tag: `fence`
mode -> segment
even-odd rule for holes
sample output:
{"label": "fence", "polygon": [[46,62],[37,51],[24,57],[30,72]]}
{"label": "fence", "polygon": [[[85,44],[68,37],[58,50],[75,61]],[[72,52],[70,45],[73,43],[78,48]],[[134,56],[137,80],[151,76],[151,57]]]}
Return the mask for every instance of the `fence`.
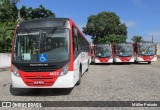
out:
{"label": "fence", "polygon": [[0,53],[0,68],[5,68],[10,67],[11,59],[10,55],[11,57],[10,53]]}

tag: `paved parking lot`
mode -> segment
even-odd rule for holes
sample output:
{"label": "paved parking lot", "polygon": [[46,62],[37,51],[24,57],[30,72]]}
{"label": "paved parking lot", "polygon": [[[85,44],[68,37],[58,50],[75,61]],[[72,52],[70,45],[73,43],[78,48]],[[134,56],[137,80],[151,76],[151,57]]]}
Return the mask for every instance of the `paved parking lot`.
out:
{"label": "paved parking lot", "polygon": [[[90,65],[89,71],[85,73],[82,77],[82,81],[80,86],[76,86],[72,89],[37,89],[25,90],[25,89],[19,93],[15,93],[11,88],[11,84],[10,73],[11,72],[7,71],[0,72],[0,101],[160,101],[160,61],[150,64],[149,66],[147,63],[133,64],[104,64]],[[144,110],[148,110],[148,108],[144,108]]]}

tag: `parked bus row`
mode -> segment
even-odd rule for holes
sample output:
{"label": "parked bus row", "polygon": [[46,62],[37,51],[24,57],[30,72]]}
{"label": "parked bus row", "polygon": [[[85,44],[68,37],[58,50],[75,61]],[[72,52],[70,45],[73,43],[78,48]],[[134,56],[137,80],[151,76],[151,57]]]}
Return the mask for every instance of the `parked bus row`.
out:
{"label": "parked bus row", "polygon": [[136,62],[148,62],[148,64],[151,64],[152,61],[157,61],[157,48],[155,44],[151,42],[146,42],[134,43],[130,43],[126,42],[128,43],[118,43],[113,45],[107,44],[96,44],[93,46],[92,47],[92,61],[95,63],[108,63],[129,62],[131,63]]}
{"label": "parked bus row", "polygon": [[[14,30],[14,35],[12,44],[11,61],[11,79],[12,87],[15,91],[17,87],[18,88],[73,88],[76,84],[78,85],[80,84],[82,75],[88,70],[91,62],[91,49],[90,44],[72,20],[67,18],[46,18],[42,19],[38,19],[30,20],[23,21],[18,23],[15,29],[7,29],[6,31],[10,30]],[[121,62],[125,62],[144,61],[150,63],[157,60],[156,50],[156,46],[152,43],[139,43],[135,44],[129,43],[123,43],[119,44],[112,45],[106,44],[98,44],[94,45],[92,50],[93,59],[95,63],[106,63]],[[5,31],[4,38],[4,42],[7,35]]]}

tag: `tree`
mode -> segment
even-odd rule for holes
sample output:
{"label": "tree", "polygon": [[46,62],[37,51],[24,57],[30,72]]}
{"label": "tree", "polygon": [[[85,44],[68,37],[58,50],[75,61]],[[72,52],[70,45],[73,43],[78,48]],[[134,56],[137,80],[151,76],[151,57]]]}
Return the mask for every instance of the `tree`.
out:
{"label": "tree", "polygon": [[29,19],[42,18],[54,18],[55,17],[55,13],[53,13],[53,12],[49,10],[44,7],[42,6],[44,5],[41,5],[37,8],[33,9],[32,7],[27,8],[23,5],[21,9],[20,8],[20,13],[21,17],[25,20]]}
{"label": "tree", "polygon": [[[11,48],[11,43],[13,36],[13,31],[8,31],[6,41],[5,39],[5,43],[2,38],[3,38],[4,31],[8,28],[14,28],[17,23],[18,17],[18,9],[16,5],[19,0],[0,0],[0,52],[10,52]],[[41,5],[39,7],[34,9],[30,7],[28,8],[27,8],[24,6],[22,6],[22,8],[20,10],[22,17],[23,18],[26,20],[27,19],[41,18],[48,17],[55,17],[55,14],[51,11],[45,8]]]}
{"label": "tree", "polygon": [[[14,27],[16,23],[18,14],[18,8],[16,7],[16,3],[20,0],[0,0],[0,45],[1,49],[0,47],[0,52],[9,52],[11,48],[11,43],[13,35],[13,32],[12,31],[8,32],[8,35],[5,42],[4,42],[2,38],[3,38],[3,36],[5,29],[12,27]],[[5,49],[5,45],[6,43],[6,47]]]}
{"label": "tree", "polygon": [[[89,35],[93,37],[91,38],[95,38],[94,43],[102,43],[100,42],[112,43],[118,41],[118,42],[122,42],[126,41],[127,37],[127,29],[126,25],[121,23],[120,20],[120,18],[113,12],[102,12],[96,15],[92,15],[88,17],[88,21],[87,22],[86,27],[83,27],[83,32],[87,35]],[[100,39],[102,40],[97,40]]]}
{"label": "tree", "polygon": [[108,36],[102,37],[98,37],[98,41],[95,41],[95,43],[108,43],[106,44],[120,43],[127,41],[126,40],[125,36],[121,35],[109,34]]}
{"label": "tree", "polygon": [[132,40],[135,42],[139,42],[138,43],[142,41],[143,37],[141,36],[133,36]]}
{"label": "tree", "polygon": [[8,21],[13,22],[15,22],[17,20],[18,12],[18,8],[16,6],[16,2],[17,4],[18,0],[1,0],[0,7],[0,23],[7,23]]}

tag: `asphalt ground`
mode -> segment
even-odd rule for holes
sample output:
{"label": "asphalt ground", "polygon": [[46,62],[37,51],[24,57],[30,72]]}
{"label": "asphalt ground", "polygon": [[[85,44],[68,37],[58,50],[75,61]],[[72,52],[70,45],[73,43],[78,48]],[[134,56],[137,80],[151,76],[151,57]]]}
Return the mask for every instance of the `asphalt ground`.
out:
{"label": "asphalt ground", "polygon": [[[160,101],[160,61],[156,61],[158,62],[154,62],[150,65],[146,63],[130,64],[127,63],[123,64],[94,64],[90,65],[89,70],[89,71],[85,73],[82,77],[81,84],[71,89],[23,89],[17,92],[16,90],[16,92],[11,88],[11,84],[10,71],[4,71],[0,72],[0,101]],[[72,109],[70,110],[79,109],[86,109],[93,110],[102,109],[107,110],[105,109],[112,110],[129,110],[127,109],[136,110],[159,110],[160,108],[150,108],[146,107],[134,108],[133,107],[129,108],[125,107],[126,108],[113,107],[115,108],[99,108],[101,107],[95,108],[90,107],[72,108],[68,108],[67,106],[67,109]],[[66,108],[55,108],[53,109],[64,109],[66,110]],[[30,109],[37,109],[35,108],[27,108]],[[44,108],[47,109],[52,109],[50,108]],[[39,109],[43,109],[41,108],[36,108]],[[22,109],[24,108],[20,108],[18,109]]]}

